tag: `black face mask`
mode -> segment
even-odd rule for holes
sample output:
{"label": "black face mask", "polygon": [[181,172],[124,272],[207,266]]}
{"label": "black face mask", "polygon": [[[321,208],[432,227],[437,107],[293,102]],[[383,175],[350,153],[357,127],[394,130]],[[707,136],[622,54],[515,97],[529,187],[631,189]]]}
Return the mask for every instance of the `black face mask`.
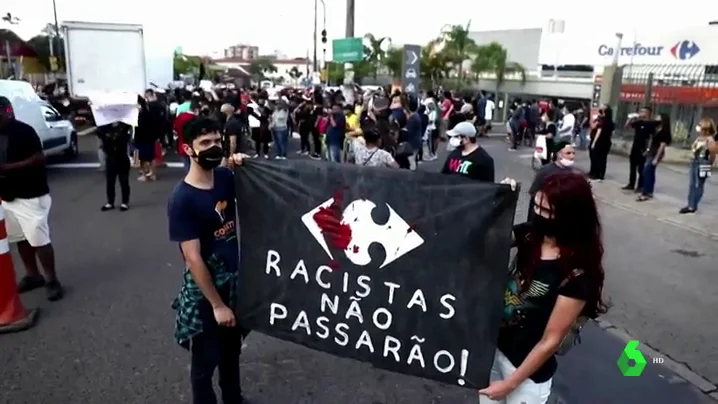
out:
{"label": "black face mask", "polygon": [[555,236],[557,232],[555,222],[555,220],[547,218],[539,214],[534,214],[532,218],[532,223],[533,227],[539,236],[546,237],[546,236],[551,237]]}
{"label": "black face mask", "polygon": [[209,148],[198,153],[195,152],[194,157],[196,157],[198,163],[203,169],[208,170],[212,170],[220,165],[222,160],[224,156],[224,152],[220,146],[213,146]]}

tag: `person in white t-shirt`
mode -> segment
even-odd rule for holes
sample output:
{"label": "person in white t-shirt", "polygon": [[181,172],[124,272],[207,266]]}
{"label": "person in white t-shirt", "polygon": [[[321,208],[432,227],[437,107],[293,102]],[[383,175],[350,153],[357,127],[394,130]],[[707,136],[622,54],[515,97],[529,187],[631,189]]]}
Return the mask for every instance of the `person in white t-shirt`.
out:
{"label": "person in white t-shirt", "polygon": [[481,136],[484,136],[490,132],[491,128],[491,123],[493,118],[493,114],[495,109],[495,104],[491,95],[486,100],[484,111],[484,124],[481,130]]}

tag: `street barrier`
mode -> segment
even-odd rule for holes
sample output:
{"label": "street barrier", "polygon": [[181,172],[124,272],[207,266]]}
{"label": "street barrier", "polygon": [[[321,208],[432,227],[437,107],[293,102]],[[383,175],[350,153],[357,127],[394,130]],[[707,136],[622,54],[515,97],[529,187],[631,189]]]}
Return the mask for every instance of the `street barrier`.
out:
{"label": "street barrier", "polygon": [[39,311],[35,309],[29,311],[25,309],[18,295],[14,267],[8,241],[5,220],[5,212],[0,199],[0,334],[27,330],[35,325]]}

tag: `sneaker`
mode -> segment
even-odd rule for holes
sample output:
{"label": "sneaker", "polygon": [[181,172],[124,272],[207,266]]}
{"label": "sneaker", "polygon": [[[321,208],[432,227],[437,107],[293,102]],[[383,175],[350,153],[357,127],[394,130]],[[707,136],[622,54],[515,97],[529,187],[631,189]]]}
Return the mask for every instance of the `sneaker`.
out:
{"label": "sneaker", "polygon": [[120,211],[124,212],[125,211],[129,210],[129,208],[128,204],[121,204],[120,209]]}
{"label": "sneaker", "polygon": [[681,209],[680,209],[679,213],[682,214],[695,213],[696,211],[697,210],[689,207],[685,207]]}
{"label": "sneaker", "polygon": [[321,160],[321,159],[320,155],[316,154],[317,153],[312,153],[310,156],[311,159],[316,160]]}
{"label": "sneaker", "polygon": [[627,185],[621,188],[623,190],[627,190],[634,191],[634,186],[630,185]]}
{"label": "sneaker", "polygon": [[265,158],[263,159],[269,159],[269,157],[266,153],[263,157]]}
{"label": "sneaker", "polygon": [[108,204],[110,203],[106,204],[101,207],[101,211],[104,212],[111,210],[112,210],[116,207],[112,204]]}
{"label": "sneaker", "polygon": [[22,294],[37,289],[46,285],[45,279],[41,276],[37,277],[29,276],[25,276],[18,282],[17,289],[18,293]]}
{"label": "sneaker", "polygon": [[142,174],[136,179],[141,182],[146,182],[148,179],[146,175],[144,174]]}
{"label": "sneaker", "polygon": [[62,286],[59,281],[55,280],[47,283],[46,288],[46,295],[48,300],[52,302],[57,301],[63,298],[64,294],[64,290]]}

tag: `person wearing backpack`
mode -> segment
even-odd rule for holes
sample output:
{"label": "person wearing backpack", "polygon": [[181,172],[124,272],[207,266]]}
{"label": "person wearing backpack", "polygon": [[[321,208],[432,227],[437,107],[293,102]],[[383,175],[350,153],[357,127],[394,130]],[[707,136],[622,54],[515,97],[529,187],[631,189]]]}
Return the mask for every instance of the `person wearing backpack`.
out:
{"label": "person wearing backpack", "polygon": [[562,172],[548,176],[534,196],[534,214],[530,222],[518,224],[513,229],[513,239],[517,252],[509,270],[510,274],[505,293],[504,318],[500,328],[489,387],[479,390],[480,404],[546,404],[551,394],[552,380],[558,365],[555,355],[567,354],[570,347],[580,342],[579,333],[587,319],[594,319],[607,312],[608,308],[602,297],[604,279],[602,234],[600,221],[591,186],[582,173]]}

